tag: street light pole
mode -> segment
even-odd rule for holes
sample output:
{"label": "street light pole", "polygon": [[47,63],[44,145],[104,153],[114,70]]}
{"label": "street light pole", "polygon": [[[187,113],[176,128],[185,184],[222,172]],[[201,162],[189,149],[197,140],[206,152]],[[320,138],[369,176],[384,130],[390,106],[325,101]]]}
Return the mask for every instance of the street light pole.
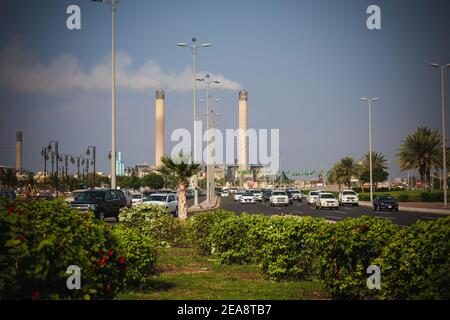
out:
{"label": "street light pole", "polygon": [[117,5],[121,0],[90,0],[96,2],[103,2],[108,4],[111,6],[112,18],[112,72],[112,135],[111,158],[111,188],[116,190],[116,83],[115,78],[116,74],[115,57],[115,14]]}
{"label": "street light pole", "polygon": [[446,145],[445,122],[445,96],[444,77],[444,73],[445,69],[450,68],[450,64],[440,66],[440,65],[433,63],[429,65],[435,68],[440,68],[441,72],[441,107],[442,135],[443,157],[443,181],[444,203],[444,208],[447,208],[447,176],[446,155]]}
{"label": "street light pole", "polygon": [[372,164],[372,130],[371,111],[372,103],[380,99],[378,98],[361,98],[362,101],[364,101],[368,102],[369,108],[369,159],[370,189],[370,200],[372,204],[373,202],[373,185]]}
{"label": "street light pole", "polygon": [[[194,128],[193,126],[194,134],[193,162],[198,164],[199,160],[197,155],[198,153],[197,145],[198,143],[198,138],[197,136],[198,132],[197,124],[198,120],[197,111],[197,100],[196,96],[197,78],[197,50],[201,48],[211,47],[211,44],[207,43],[200,45],[196,45],[196,37],[192,37],[191,41],[193,41],[189,47],[192,51],[193,75],[192,73],[193,79],[193,98]],[[198,173],[194,177],[194,206],[198,206]],[[188,47],[187,43],[178,43],[177,45],[180,47]]]}
{"label": "street light pole", "polygon": [[206,94],[207,98],[206,102],[207,124],[208,139],[207,150],[207,200],[210,204],[212,200],[212,182],[211,175],[213,171],[214,162],[211,166],[211,138],[211,133],[210,104],[210,98],[209,89],[211,84],[219,84],[219,81],[211,80],[209,74],[206,74],[204,78],[198,79],[196,81],[201,81],[205,83],[206,87]]}

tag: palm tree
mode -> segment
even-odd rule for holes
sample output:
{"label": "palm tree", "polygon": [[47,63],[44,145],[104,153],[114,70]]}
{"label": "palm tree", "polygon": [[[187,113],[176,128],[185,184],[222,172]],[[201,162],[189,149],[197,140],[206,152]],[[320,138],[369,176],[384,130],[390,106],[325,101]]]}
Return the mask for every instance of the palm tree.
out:
{"label": "palm tree", "polygon": [[[372,150],[372,178],[375,191],[379,183],[387,180],[389,175],[387,171],[389,168],[386,157],[382,153],[378,153]],[[370,182],[370,157],[369,152],[363,156],[360,161],[360,180],[364,182]]]}
{"label": "palm tree", "polygon": [[351,188],[351,179],[358,176],[359,172],[358,170],[358,166],[354,159],[350,157],[344,157],[339,162],[335,163],[331,170],[327,174],[327,178],[328,182],[338,184],[340,189],[342,184],[345,184],[349,188]]}
{"label": "palm tree", "polygon": [[437,130],[431,130],[426,127],[418,127],[414,133],[409,135],[402,141],[397,158],[401,171],[418,169],[422,182],[426,181],[428,186],[430,183],[430,179],[431,169],[442,168],[442,145],[441,136]]}
{"label": "palm tree", "polygon": [[183,221],[187,218],[187,210],[186,191],[189,185],[189,179],[200,171],[201,169],[200,165],[192,163],[191,164],[187,163],[183,160],[175,161],[170,158],[164,155],[161,159],[163,165],[156,170],[164,176],[169,177],[175,179],[178,185],[178,192],[179,204],[178,208],[179,212],[179,219]]}

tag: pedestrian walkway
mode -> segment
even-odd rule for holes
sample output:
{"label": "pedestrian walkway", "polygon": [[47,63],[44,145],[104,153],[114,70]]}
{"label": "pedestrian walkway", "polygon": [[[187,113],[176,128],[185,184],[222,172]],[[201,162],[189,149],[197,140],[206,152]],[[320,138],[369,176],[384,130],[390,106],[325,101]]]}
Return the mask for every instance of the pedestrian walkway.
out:
{"label": "pedestrian walkway", "polygon": [[[443,203],[433,202],[399,202],[399,211],[410,211],[417,212],[430,213],[446,215],[450,215],[450,208],[444,209]],[[358,203],[362,206],[372,207],[371,201],[361,201]]]}

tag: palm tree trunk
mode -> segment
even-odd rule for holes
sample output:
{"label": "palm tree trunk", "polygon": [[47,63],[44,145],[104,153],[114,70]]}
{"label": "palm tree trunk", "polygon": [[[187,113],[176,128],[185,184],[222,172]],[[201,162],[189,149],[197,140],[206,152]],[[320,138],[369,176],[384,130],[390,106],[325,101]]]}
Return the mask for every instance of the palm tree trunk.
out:
{"label": "palm tree trunk", "polygon": [[178,194],[179,202],[178,206],[179,212],[179,218],[182,222],[183,221],[187,219],[187,210],[186,191],[186,186],[184,183],[180,183],[178,187]]}

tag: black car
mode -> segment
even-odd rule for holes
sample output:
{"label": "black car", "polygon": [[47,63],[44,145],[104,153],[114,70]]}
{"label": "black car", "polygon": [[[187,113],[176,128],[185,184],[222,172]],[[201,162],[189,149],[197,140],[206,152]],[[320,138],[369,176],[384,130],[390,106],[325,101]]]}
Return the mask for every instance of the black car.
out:
{"label": "black car", "polygon": [[289,190],[285,190],[286,193],[289,199],[289,204],[293,204],[293,195],[291,191]]}
{"label": "black car", "polygon": [[0,190],[0,197],[4,197],[9,200],[14,200],[16,197],[16,195],[14,191],[10,190]]}
{"label": "black car", "polygon": [[374,198],[373,203],[373,210],[376,211],[380,211],[384,209],[390,210],[393,211],[398,212],[398,203],[393,197],[386,195],[382,196],[378,196]]}
{"label": "black car", "polygon": [[270,198],[272,194],[272,190],[263,190],[263,201],[266,202],[270,201]]}
{"label": "black car", "polygon": [[96,217],[102,220],[108,217],[113,217],[118,221],[118,215],[121,208],[127,207],[127,202],[124,194],[122,190],[108,189],[101,189],[97,190],[93,190],[85,191],[79,194],[75,201],[70,203],[70,207],[82,211],[93,211]]}

